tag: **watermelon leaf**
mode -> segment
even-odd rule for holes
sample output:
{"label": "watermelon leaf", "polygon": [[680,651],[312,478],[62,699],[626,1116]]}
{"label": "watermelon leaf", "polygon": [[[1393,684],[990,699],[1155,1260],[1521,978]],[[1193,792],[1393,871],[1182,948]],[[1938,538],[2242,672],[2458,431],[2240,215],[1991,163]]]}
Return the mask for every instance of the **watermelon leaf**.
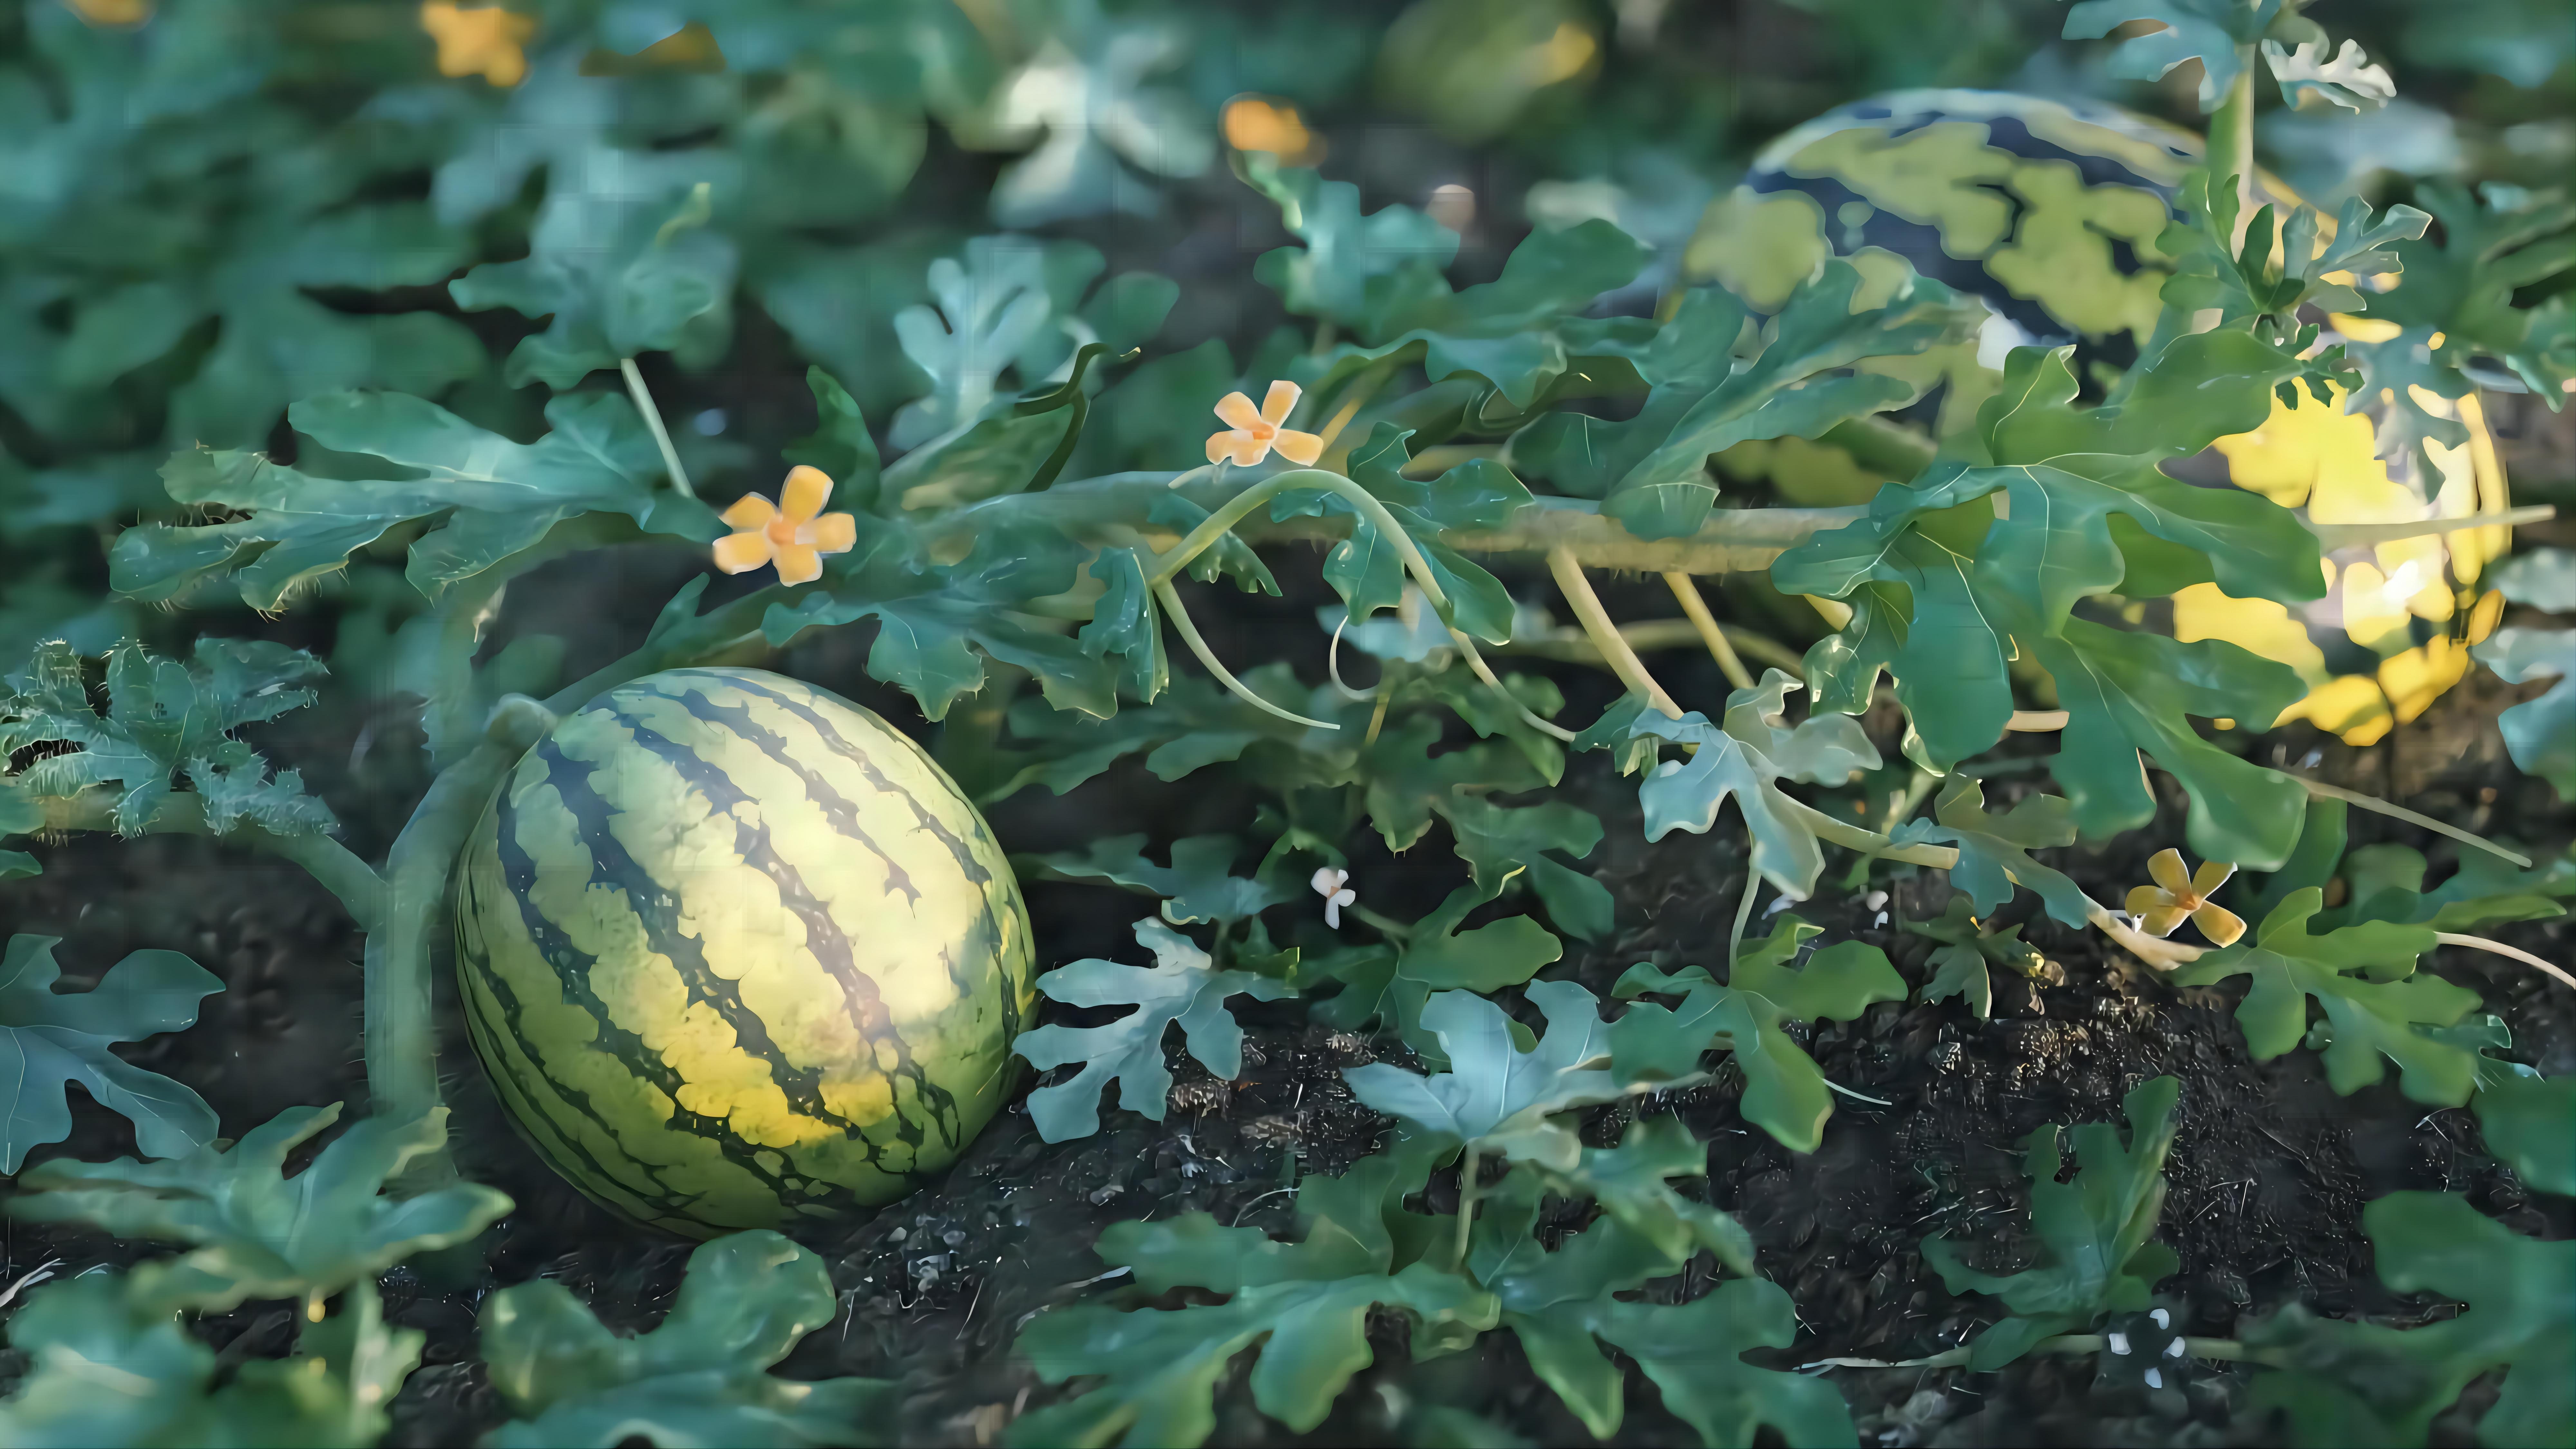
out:
{"label": "watermelon leaf", "polygon": [[[133,640],[120,641],[106,656],[108,707],[103,715],[93,707],[81,658],[62,640],[43,643],[0,698],[0,753],[34,749],[40,754],[11,780],[11,795],[22,802],[98,790],[113,798],[108,819],[121,834],[141,834],[177,795],[200,808],[205,830],[219,836],[246,825],[280,835],[322,833],[338,826],[327,806],[304,792],[299,771],[283,770],[271,777],[267,760],[229,731],[312,703],[325,666],[309,654],[267,641],[200,638],[190,662],[152,658]],[[0,828],[20,828],[19,817],[0,817]],[[177,792],[174,779],[184,779],[190,790]]]}
{"label": "watermelon leaf", "polygon": [[2504,710],[2497,719],[2511,756],[2518,767],[2552,784],[2562,800],[2576,799],[2576,629],[2550,630],[2516,626],[2501,629],[2473,649],[2474,656],[2508,682],[2555,679],[2544,693]]}
{"label": "watermelon leaf", "polygon": [[1875,1002],[1904,1000],[1906,984],[1878,948],[1849,940],[1815,953],[1801,969],[1789,966],[1803,944],[1820,929],[1788,914],[1765,940],[1746,944],[1724,986],[1700,966],[1669,973],[1644,962],[1630,968],[1613,987],[1618,998],[1673,994],[1684,998],[1677,1009],[1646,1002],[1633,1006],[1609,1029],[1614,1075],[1624,1081],[1678,1081],[1698,1075],[1702,1054],[1716,1046],[1731,1050],[1746,1082],[1742,1113],[1784,1145],[1802,1153],[1816,1150],[1833,1101],[1822,1072],[1781,1026],[1784,1021],[1853,1020]]}
{"label": "watermelon leaf", "polygon": [[2496,1448],[2563,1441],[2576,1415],[2576,1385],[2566,1368],[2576,1350],[2576,1301],[2563,1288],[2576,1269],[2576,1243],[2542,1241],[2515,1233],[2455,1195],[2400,1191],[2370,1202],[2362,1214],[2381,1280],[2395,1293],[2435,1293],[2467,1305],[2456,1317],[2408,1330],[2314,1317],[2296,1304],[2246,1333],[2244,1341],[2282,1369],[2255,1379],[2253,1403],[2286,1414],[2292,1443],[2304,1446],[2423,1443],[2432,1417],[2453,1404],[2472,1380],[2497,1369],[2506,1371],[2501,1390],[2476,1427],[2478,1443]]}
{"label": "watermelon leaf", "polygon": [[1908,821],[1890,833],[1897,844],[1939,843],[1957,846],[1961,856],[1951,872],[1952,883],[1965,893],[1979,916],[1994,914],[2013,899],[2017,885],[2037,890],[2052,917],[2069,926],[2083,927],[2096,905],[2067,875],[2032,859],[2030,850],[2071,845],[2078,835],[2065,799],[2044,795],[2029,796],[2001,817],[1986,812],[1982,784],[1969,776],[1948,776],[1935,803],[1936,822]]}
{"label": "watermelon leaf", "polygon": [[2576,1197],[2576,1077],[2539,1078],[2517,1076],[2485,1086],[2474,1103],[2487,1146],[2511,1165],[2525,1184],[2545,1192]]}
{"label": "watermelon leaf", "polygon": [[221,980],[175,951],[137,950],[113,967],[86,993],[64,994],[53,989],[61,973],[52,956],[56,937],[13,934],[0,961],[0,1061],[11,1062],[6,1107],[0,1107],[0,1173],[17,1173],[29,1148],[66,1139],[72,1126],[65,1088],[76,1081],[96,1101],[132,1121],[139,1150],[153,1157],[179,1157],[213,1139],[218,1117],[193,1090],[178,1082],[126,1062],[107,1049],[112,1042],[133,1041],[194,1025],[204,996],[224,989]]}
{"label": "watermelon leaf", "polygon": [[657,1327],[632,1338],[612,1333],[563,1285],[543,1278],[501,1290],[487,1301],[481,1313],[482,1350],[492,1382],[516,1416],[489,1439],[501,1449],[604,1449],[639,1438],[664,1446],[757,1446],[761,1449],[895,1442],[890,1422],[898,1387],[890,1381],[850,1377],[813,1381],[781,1379],[766,1372],[811,1332],[832,1320],[838,1305],[828,1272],[818,1255],[773,1231],[755,1230],[716,1239],[693,1249],[676,1301]]}
{"label": "watermelon leaf", "polygon": [[1140,1288],[1153,1293],[1188,1284],[1230,1296],[1220,1304],[1128,1312],[1100,1303],[1047,1311],[1024,1329],[1014,1347],[1049,1384],[1095,1374],[1105,1381],[1076,1399],[1025,1416],[1008,1433],[1013,1445],[1106,1444],[1197,1446],[1215,1429],[1212,1396],[1235,1356],[1259,1348],[1249,1379],[1254,1404],[1301,1434],[1321,1423],[1352,1376],[1374,1361],[1367,1326],[1372,1309],[1389,1309],[1411,1324],[1415,1358],[1465,1347],[1499,1319],[1496,1298],[1465,1277],[1416,1259],[1428,1220],[1401,1207],[1404,1197],[1423,1188],[1437,1149],[1427,1144],[1402,1145],[1358,1162],[1342,1177],[1307,1176],[1297,1193],[1304,1240],[1278,1243],[1256,1229],[1223,1227],[1203,1212],[1161,1222],[1121,1222],[1103,1232],[1097,1251],[1110,1266],[1131,1268]]}
{"label": "watermelon leaf", "polygon": [[[1843,371],[1865,358],[1910,355],[1962,339],[1974,317],[1942,283],[1910,275],[1876,307],[1854,304],[1863,279],[1852,263],[1834,258],[1793,293],[1768,331],[1760,356],[1732,372],[1716,372],[1708,391],[1687,405],[1661,440],[1610,487],[1601,509],[1644,540],[1688,536],[1704,523],[1718,491],[1705,466],[1709,457],[1743,442],[1788,436],[1815,437],[1840,422],[1908,404],[1921,394],[1921,385],[1880,373]],[[1709,341],[1721,349],[1736,340],[1730,335]]]}
{"label": "watermelon leaf", "polygon": [[1426,1065],[1438,1069],[1448,1066],[1439,1035],[1423,1024],[1432,993],[1451,990],[1487,993],[1523,983],[1563,954],[1562,942],[1527,915],[1508,916],[1469,930],[1458,929],[1468,913],[1495,897],[1492,891],[1472,884],[1452,891],[1438,910],[1416,922],[1410,935],[1393,948],[1365,948],[1327,959],[1317,973],[1343,980],[1345,989],[1315,1008],[1315,1019],[1339,1029],[1358,1030],[1380,1021],[1395,1029]]}
{"label": "watermelon leaf", "polygon": [[934,562],[924,538],[906,521],[858,515],[861,536],[852,551],[827,558],[822,583],[769,606],[761,621],[765,637],[780,648],[805,630],[876,618],[880,628],[866,661],[870,676],[911,692],[931,721],[943,720],[958,698],[982,689],[986,677],[981,654],[1030,671],[1054,706],[1106,719],[1117,711],[1116,678],[1080,642],[1031,624],[1016,611],[1032,600],[1066,592],[1075,585],[1083,549],[1052,528],[996,521],[977,530],[966,556],[949,564]]}
{"label": "watermelon leaf", "polygon": [[521,339],[505,364],[505,381],[514,388],[538,381],[558,392],[570,390],[593,370],[610,369],[645,352],[719,351],[731,328],[730,304],[738,253],[731,239],[705,225],[711,216],[710,186],[700,181],[684,191],[674,185],[649,198],[626,198],[603,235],[598,209],[551,196],[530,236],[531,255],[522,260],[481,264],[448,285],[456,304],[466,310],[511,309],[531,318],[551,318],[545,331]]}
{"label": "watermelon leaf", "polygon": [[[2236,1014],[2254,1058],[2270,1061],[2315,1036],[2325,1036],[2324,1059],[2330,1085],[2345,1095],[2380,1081],[2386,1072],[2383,1058],[2399,1064],[2404,1095],[2427,1104],[2463,1106],[2477,1087],[2477,1052],[2430,1029],[2452,1027],[2478,1005],[2476,993],[2416,970],[2419,957],[2436,946],[2434,927],[2373,920],[2312,936],[2306,928],[2323,904],[2320,890],[2310,887],[2293,893],[2257,927],[2256,941],[2209,953],[2180,969],[2172,978],[2178,986],[2205,986],[2242,974],[2253,980]],[[2312,995],[2325,1013],[2324,1032],[2311,1031],[2305,1002]]]}
{"label": "watermelon leaf", "polygon": [[2118,41],[2110,59],[2109,74],[2123,79],[2156,81],[2183,64],[2197,59],[2202,67],[2198,96],[2201,111],[2214,112],[2245,67],[2244,50],[2261,40],[2283,8],[2284,0],[2081,0],[2069,11],[2062,33],[2068,39],[2097,39],[2132,21],[2153,21],[2158,28]]}
{"label": "watermelon leaf", "polygon": [[405,1163],[445,1143],[445,1107],[404,1123],[373,1116],[350,1126],[292,1180],[282,1170],[294,1149],[338,1120],[336,1105],[289,1108],[227,1150],[205,1146],[157,1164],[121,1159],[102,1164],[54,1160],[28,1169],[7,1212],[34,1221],[85,1223],[117,1236],[165,1239],[196,1245],[190,1253],[136,1267],[132,1281],[137,1301],[164,1310],[177,1307],[220,1312],[252,1298],[298,1298],[313,1306],[417,1253],[467,1241],[512,1207],[509,1197],[487,1186],[462,1182],[404,1199],[381,1196],[382,1187]]}
{"label": "watermelon leaf", "polygon": [[1221,936],[1229,925],[1289,899],[1261,881],[1232,876],[1229,870],[1241,846],[1234,837],[1221,835],[1189,837],[1172,844],[1170,866],[1156,866],[1142,852],[1148,836],[1137,834],[1096,839],[1085,853],[1058,853],[1037,858],[1041,864],[1059,875],[1100,880],[1166,897],[1162,910],[1163,919],[1175,925],[1214,921]]}
{"label": "watermelon leaf", "polygon": [[[2273,720],[2306,689],[2292,671],[2223,641],[2186,643],[2072,617],[2077,601],[2121,588],[2131,569],[2114,517],[2188,554],[2232,595],[2300,602],[2323,589],[2315,538],[2286,510],[2250,493],[2195,488],[2160,473],[2157,465],[2269,418],[2272,386],[2297,373],[2299,359],[2240,330],[2184,336],[2144,367],[2125,403],[2078,410],[2068,350],[2017,349],[2008,361],[2004,389],[1979,412],[1991,466],[1938,463],[1917,482],[1882,488],[1864,518],[1786,551],[1771,571],[1782,591],[1851,599],[1855,613],[1842,632],[1810,652],[1810,668],[1829,707],[1857,711],[1887,669],[1935,767],[1946,767],[1997,742],[2014,708],[2006,660],[2030,658],[2046,669],[2071,717],[2055,767],[2081,831],[2096,838],[2145,823],[2155,808],[2139,766],[2142,752],[2179,778],[2191,796],[2186,838],[2204,856],[2268,870],[2289,854],[2304,816],[2306,794],[2294,781],[2206,741],[2188,717]],[[1962,507],[1999,493],[2006,506],[1992,510]]]}
{"label": "watermelon leaf", "polygon": [[[376,1443],[390,1425],[389,1405],[418,1361],[425,1336],[420,1330],[386,1328],[374,1281],[362,1278],[349,1286],[337,1313],[304,1331],[294,1354],[282,1359],[249,1358],[217,1389],[218,1356],[186,1330],[166,1306],[155,1306],[133,1290],[133,1279],[111,1271],[87,1273],[39,1288],[8,1322],[10,1345],[31,1359],[31,1371],[0,1409],[0,1438],[12,1443],[131,1445],[211,1443],[353,1446]],[[114,1391],[102,1392],[102,1377],[109,1377]]]}
{"label": "watermelon leaf", "polygon": [[1216,971],[1206,952],[1156,919],[1146,918],[1133,926],[1137,941],[1154,954],[1157,966],[1145,969],[1091,957],[1048,972],[1036,979],[1039,992],[1073,1006],[1136,1005],[1135,1013],[1100,1026],[1074,1027],[1051,1023],[1019,1035],[1013,1049],[1041,1072],[1079,1060],[1085,1064],[1075,1078],[1030,1092],[1027,1109],[1045,1141],[1056,1142],[1097,1133],[1099,1095],[1114,1081],[1120,1086],[1120,1106],[1161,1122],[1173,1082],[1163,1060],[1166,1029],[1177,1021],[1190,1054],[1223,1080],[1241,1074],[1242,1032],[1223,1003],[1236,993],[1271,1001],[1293,994],[1292,987],[1245,970]]}
{"label": "watermelon leaf", "polygon": [[707,543],[724,531],[705,503],[653,486],[663,470],[657,449],[631,403],[621,395],[594,393],[557,397],[545,409],[554,431],[530,445],[484,430],[427,401],[402,394],[341,392],[304,398],[288,414],[294,428],[332,451],[382,459],[389,477],[358,480],[321,476],[274,463],[261,453],[200,448],[174,455],[162,473],[173,501],[247,514],[227,522],[183,526],[145,524],[123,532],[110,554],[111,580],[117,591],[145,600],[173,599],[208,581],[229,576],[246,604],[268,612],[405,523],[432,524],[410,547],[406,576],[428,598],[537,546],[557,525],[590,514],[622,515],[647,532]]}
{"label": "watermelon leaf", "polygon": [[1421,1011],[1421,1027],[1437,1038],[1448,1068],[1427,1077],[1384,1062],[1344,1069],[1343,1076],[1360,1102],[1408,1124],[1419,1134],[1455,1141],[1516,1161],[1530,1161],[1568,1173],[1578,1172],[1581,1146],[1568,1125],[1551,1120],[1558,1113],[1623,1097],[1626,1088],[1604,1067],[1610,1058],[1609,1038],[1593,994],[1572,982],[1529,983],[1522,994],[1547,1018],[1547,1030],[1526,1047],[1516,1037],[1514,1021],[1493,1001],[1469,991],[1443,991],[1431,996]]}
{"label": "watermelon leaf", "polygon": [[1666,1180],[1676,1177],[1704,1177],[1708,1170],[1707,1148],[1677,1118],[1661,1117],[1636,1121],[1613,1148],[1583,1147],[1571,1166],[1541,1165],[1548,1190],[1566,1198],[1590,1196],[1607,1215],[1678,1266],[1704,1248],[1730,1270],[1749,1277],[1754,1274],[1754,1246],[1748,1233],[1725,1212],[1676,1192]]}
{"label": "watermelon leaf", "polygon": [[1686,761],[1667,761],[1645,774],[1639,789],[1647,840],[1657,840],[1676,828],[1706,834],[1731,796],[1753,841],[1753,867],[1789,897],[1802,899],[1811,894],[1823,866],[1822,852],[1805,807],[1780,788],[1782,778],[1840,785],[1853,771],[1879,768],[1881,758],[1852,717],[1829,713],[1815,715],[1793,727],[1782,724],[1786,695],[1803,686],[1774,668],[1756,688],[1731,694],[1722,729],[1694,710],[1674,720],[1652,710],[1637,713],[1628,736],[1698,747]]}
{"label": "watermelon leaf", "polygon": [[1956,1245],[1941,1236],[1925,1240],[1922,1251],[1952,1293],[1974,1292],[2000,1298],[2013,1316],[1980,1334],[1970,1348],[1970,1367],[1985,1372],[2010,1364],[2044,1339],[2085,1328],[2107,1312],[2145,1310],[2155,1283],[2178,1269],[2179,1260],[2169,1247],[2149,1243],[2168,1189],[2163,1165],[2177,1129],[2172,1115],[2180,1091],[2177,1079],[2160,1076],[2129,1091],[2122,1105],[2130,1127],[2127,1145],[2109,1124],[2090,1124],[2074,1129],[2074,1147],[2080,1168],[2072,1182],[2059,1182],[2061,1128],[2046,1124],[2031,1135],[2022,1171],[2031,1181],[2031,1223],[2041,1253],[2038,1266],[2000,1277],[1969,1268]]}

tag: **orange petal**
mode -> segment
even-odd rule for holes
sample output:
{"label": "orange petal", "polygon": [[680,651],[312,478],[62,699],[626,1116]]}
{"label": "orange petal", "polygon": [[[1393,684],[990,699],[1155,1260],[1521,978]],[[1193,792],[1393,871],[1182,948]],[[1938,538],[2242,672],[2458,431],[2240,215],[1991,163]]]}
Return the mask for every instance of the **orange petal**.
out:
{"label": "orange petal", "polygon": [[2192,914],[2192,920],[2202,935],[2216,946],[2233,945],[2245,932],[2245,922],[2233,913],[2215,905],[2204,905]]}
{"label": "orange petal", "polygon": [[1260,463],[1268,454],[1272,446],[1271,441],[1246,433],[1236,433],[1232,449],[1231,460],[1235,465],[1248,467]]}
{"label": "orange petal", "polygon": [[809,465],[799,465],[791,469],[782,488],[780,508],[787,516],[800,522],[814,519],[829,501],[833,485],[831,478],[820,469]]}
{"label": "orange petal", "polygon": [[2205,898],[2222,886],[2232,877],[2235,869],[2234,864],[2215,861],[2204,861],[2195,871],[2191,882],[2193,892]]}
{"label": "orange petal", "polygon": [[1238,440],[1249,436],[1239,431],[1227,431],[1212,434],[1207,441],[1206,452],[1207,459],[1211,464],[1228,459]]}
{"label": "orange petal", "polygon": [[775,562],[781,583],[792,585],[811,582],[820,577],[822,569],[820,555],[816,548],[803,545],[790,545],[776,550]]}
{"label": "orange petal", "polygon": [[2159,938],[2169,936],[2190,914],[2178,906],[2161,906],[2144,913],[2140,926],[2146,933]]}
{"label": "orange petal", "polygon": [[725,525],[735,530],[756,531],[762,528],[775,517],[777,510],[767,497],[756,494],[746,494],[723,510],[720,516]]}
{"label": "orange petal", "polygon": [[1316,435],[1299,431],[1282,429],[1275,434],[1272,444],[1282,456],[1300,465],[1313,466],[1320,457],[1324,446],[1322,438]]}
{"label": "orange petal", "polygon": [[2152,856],[2148,865],[2149,874],[2156,884],[2177,896],[2191,892],[2191,877],[2178,850],[2167,848]]}
{"label": "orange petal", "polygon": [[2155,886],[2141,885],[2130,889],[2123,906],[2129,914],[2142,916],[2152,910],[2173,904],[2169,893]]}
{"label": "orange petal", "polygon": [[713,552],[716,567],[728,574],[739,574],[758,568],[771,561],[771,545],[766,536],[757,530],[732,534],[714,541]]}
{"label": "orange petal", "polygon": [[1247,395],[1237,390],[1221,398],[1214,408],[1216,415],[1234,429],[1248,431],[1260,425],[1264,420]]}
{"label": "orange petal", "polygon": [[1286,380],[1273,381],[1266,394],[1261,411],[1261,418],[1275,426],[1285,421],[1302,396],[1302,387]]}
{"label": "orange petal", "polygon": [[828,555],[848,552],[856,543],[855,517],[848,513],[836,512],[821,515],[800,531],[800,542]]}

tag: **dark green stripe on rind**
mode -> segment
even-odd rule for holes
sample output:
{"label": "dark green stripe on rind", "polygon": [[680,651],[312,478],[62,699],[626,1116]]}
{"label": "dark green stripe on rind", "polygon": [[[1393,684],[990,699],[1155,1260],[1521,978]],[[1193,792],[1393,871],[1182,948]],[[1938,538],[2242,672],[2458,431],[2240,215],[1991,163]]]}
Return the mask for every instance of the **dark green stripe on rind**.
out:
{"label": "dark green stripe on rind", "polygon": [[[640,741],[663,741],[650,746],[708,797],[719,813],[732,812],[737,822],[735,851],[777,882],[783,904],[807,926],[807,949],[841,985],[864,1040],[889,1042],[898,1054],[896,1069],[928,1106],[947,1147],[962,1145],[963,1130],[954,1096],[928,1078],[893,1023],[873,979],[858,968],[846,935],[796,871],[773,850],[765,827],[746,823],[734,805],[747,800],[726,774],[632,716],[622,716]],[[758,750],[796,775],[809,797],[837,827],[842,837],[863,843],[899,871],[892,858],[859,826],[856,806],[788,754],[785,742],[757,723],[743,706],[723,706],[695,688],[665,695],[695,718]],[[898,1138],[917,1150],[926,1139],[911,1115],[898,1112]],[[907,879],[901,887],[918,900]]]}
{"label": "dark green stripe on rind", "polygon": [[[997,873],[978,859],[972,845],[886,777],[873,758],[845,737],[807,702],[756,679],[704,670],[731,687],[762,697],[804,720],[835,753],[856,765],[866,779],[886,794],[906,799],[921,827],[935,836],[956,860],[983,900],[978,932],[1006,957],[1002,963],[1013,978],[1001,995],[1004,1041],[1014,1038],[1033,990],[1033,952],[1023,930],[1017,951],[1006,950],[1010,942],[992,897],[997,885],[1013,918],[1025,922],[1026,916],[1014,879],[1006,869]],[[981,822],[980,814],[947,776],[933,765],[929,773],[970,820]],[[971,983],[957,977],[957,962],[951,961],[948,968],[963,992],[972,992]],[[888,729],[891,740],[904,749],[916,748]],[[702,671],[671,671],[683,677]]]}
{"label": "dark green stripe on rind", "polygon": [[[856,1126],[826,1112],[822,1105],[817,1074],[798,1071],[784,1063],[761,1018],[742,1002],[737,985],[716,973],[706,961],[699,942],[678,930],[678,902],[634,860],[607,826],[613,808],[591,787],[594,765],[565,756],[551,737],[532,750],[519,767],[537,766],[580,827],[593,860],[592,883],[618,889],[642,924],[651,947],[672,962],[693,1003],[711,1006],[724,1019],[742,1050],[769,1065],[772,1077],[798,1111],[856,1134]],[[672,1099],[672,1128],[716,1144],[725,1158],[763,1182],[786,1203],[848,1206],[857,1202],[845,1186],[804,1179],[812,1187],[792,1189],[783,1175],[759,1164],[758,1154],[779,1151],[743,1140],[725,1120],[691,1112],[681,1103],[686,1080],[636,1034],[617,1025],[588,981],[595,959],[580,951],[529,902],[537,867],[516,841],[514,808],[505,794],[497,824],[503,864],[531,938],[538,941],[569,996],[599,1020],[603,1042],[614,1041],[613,1055]]]}

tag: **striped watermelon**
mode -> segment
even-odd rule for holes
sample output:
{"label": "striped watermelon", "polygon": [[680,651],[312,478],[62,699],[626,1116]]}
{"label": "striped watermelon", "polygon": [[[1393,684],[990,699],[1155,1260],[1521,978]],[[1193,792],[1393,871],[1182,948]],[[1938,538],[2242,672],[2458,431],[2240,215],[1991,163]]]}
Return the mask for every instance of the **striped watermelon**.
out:
{"label": "striped watermelon", "polygon": [[693,1236],[787,1224],[893,1201],[951,1163],[995,1111],[1010,1081],[1011,1042],[1033,1005],[1031,932],[1016,881],[981,815],[922,749],[867,710],[775,673],[683,668],[617,687],[566,718],[516,765],[480,822],[461,863],[458,974],[473,1045],[520,1130],[553,1167],[586,1194],[630,1219]]}

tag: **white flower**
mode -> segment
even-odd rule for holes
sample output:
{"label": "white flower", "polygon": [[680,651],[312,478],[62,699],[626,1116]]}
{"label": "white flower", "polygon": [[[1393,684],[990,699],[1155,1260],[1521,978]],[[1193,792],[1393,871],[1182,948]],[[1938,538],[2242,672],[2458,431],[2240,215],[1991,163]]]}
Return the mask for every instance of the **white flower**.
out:
{"label": "white flower", "polygon": [[1315,872],[1311,881],[1313,889],[1325,898],[1324,915],[1328,928],[1339,929],[1341,907],[1356,903],[1355,891],[1347,887],[1348,871],[1324,866]]}

